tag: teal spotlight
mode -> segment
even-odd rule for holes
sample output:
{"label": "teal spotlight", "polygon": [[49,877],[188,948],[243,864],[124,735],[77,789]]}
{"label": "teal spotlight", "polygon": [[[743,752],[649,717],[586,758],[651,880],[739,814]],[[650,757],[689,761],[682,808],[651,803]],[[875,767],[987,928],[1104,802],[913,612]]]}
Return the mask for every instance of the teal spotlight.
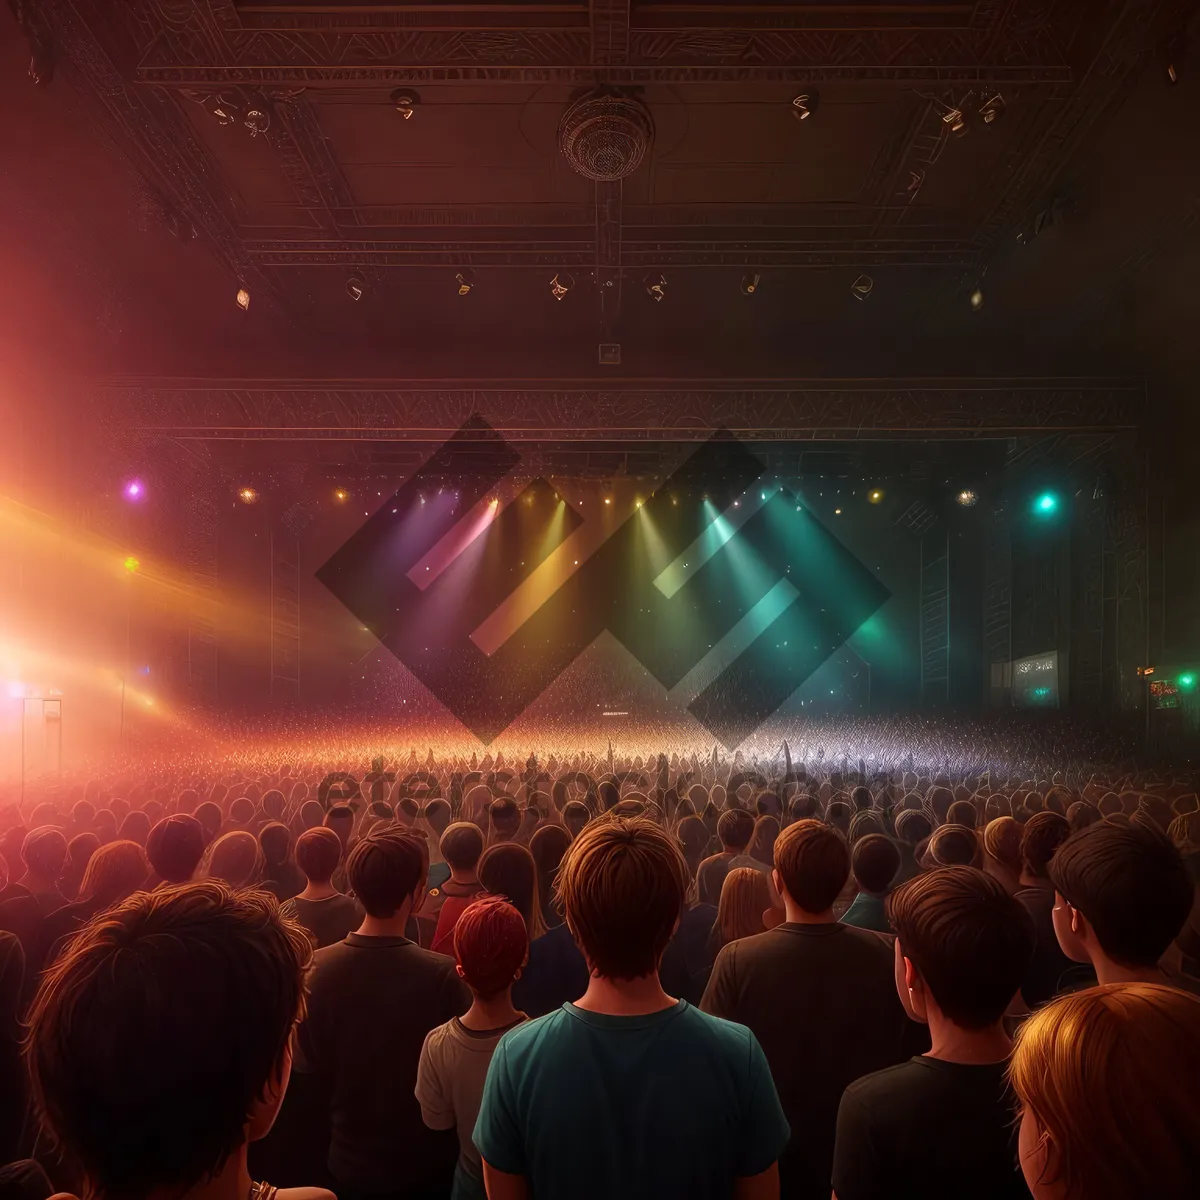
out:
{"label": "teal spotlight", "polygon": [[1184,691],[1191,691],[1195,689],[1197,680],[1196,673],[1189,671],[1179,675],[1177,681],[1179,688]]}
{"label": "teal spotlight", "polygon": [[1059,498],[1054,492],[1044,492],[1037,497],[1034,504],[1034,509],[1037,514],[1044,516],[1052,515],[1059,509]]}

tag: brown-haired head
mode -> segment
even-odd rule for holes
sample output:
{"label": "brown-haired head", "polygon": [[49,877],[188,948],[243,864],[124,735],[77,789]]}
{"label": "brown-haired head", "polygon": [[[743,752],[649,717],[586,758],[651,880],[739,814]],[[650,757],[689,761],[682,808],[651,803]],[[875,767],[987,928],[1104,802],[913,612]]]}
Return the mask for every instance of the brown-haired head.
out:
{"label": "brown-haired head", "polygon": [[330,881],[342,858],[342,843],[333,830],[319,825],[306,829],[295,842],[295,854],[296,864],[310,882],[321,885]]}
{"label": "brown-haired head", "polygon": [[213,880],[137,893],[84,926],[44,975],[30,1012],[26,1051],[35,1104],[45,1128],[85,1174],[90,1194],[139,1200],[152,1194],[182,1193],[213,1176],[246,1140],[265,1135],[286,1087],[289,1037],[302,1012],[303,974],[312,950],[305,932],[282,917],[272,897],[259,893],[241,893]]}
{"label": "brown-haired head", "polygon": [[1021,846],[1021,850],[1024,872],[1034,878],[1042,879],[1047,877],[1048,866],[1058,848],[1070,835],[1070,826],[1064,815],[1048,811],[1034,813],[1024,825]]}
{"label": "brown-haired head", "polygon": [[1200,1195],[1200,1097],[1195,1086],[1200,1074],[1200,997],[1161,984],[1110,984],[1062,996],[1035,1012],[1020,1029],[1010,1068],[1010,1080],[1022,1107],[1021,1162],[1026,1181],[1069,1200],[1126,1200],[1130,1197],[1184,1197]]}
{"label": "brown-haired head", "polygon": [[378,826],[357,842],[347,858],[347,876],[354,893],[369,916],[379,919],[391,919],[408,901],[415,901],[418,891],[423,890],[428,871],[428,850],[426,841],[401,825]]}
{"label": "brown-haired head", "polygon": [[[895,890],[885,903],[888,918],[897,935],[897,953],[910,962],[939,1009],[954,1025],[973,1030],[983,1029],[999,1021],[1016,994],[1034,952],[1034,930],[1025,908],[1007,892],[999,881],[970,866],[941,867],[916,877]],[[903,1001],[908,990],[896,979]]]}
{"label": "brown-haired head", "polygon": [[478,862],[478,879],[490,893],[506,898],[521,913],[532,941],[546,932],[543,914],[536,864],[528,848],[517,842],[502,842],[488,848]]}
{"label": "brown-haired head", "polygon": [[252,887],[259,883],[265,870],[265,860],[257,838],[246,830],[235,830],[220,836],[208,847],[197,873],[198,877],[216,879],[235,887]]}
{"label": "brown-haired head", "polygon": [[682,912],[689,883],[689,871],[678,842],[650,819],[608,816],[585,827],[569,847],[559,870],[558,891],[567,924],[591,966],[601,977],[617,979],[641,978],[655,972]]}
{"label": "brown-haired head", "polygon": [[439,850],[446,863],[453,869],[466,872],[475,872],[484,849],[483,833],[475,823],[466,821],[452,823],[443,833],[439,842]]}
{"label": "brown-haired head", "polygon": [[850,855],[846,840],[836,828],[813,819],[804,819],[789,825],[780,835],[775,844],[775,869],[784,891],[804,911],[814,915],[824,913],[830,909],[848,880],[850,871]]}
{"label": "brown-haired head", "polygon": [[134,841],[114,841],[99,847],[91,857],[80,886],[80,898],[94,900],[107,907],[117,903],[144,886],[150,871],[148,860],[141,846]]}

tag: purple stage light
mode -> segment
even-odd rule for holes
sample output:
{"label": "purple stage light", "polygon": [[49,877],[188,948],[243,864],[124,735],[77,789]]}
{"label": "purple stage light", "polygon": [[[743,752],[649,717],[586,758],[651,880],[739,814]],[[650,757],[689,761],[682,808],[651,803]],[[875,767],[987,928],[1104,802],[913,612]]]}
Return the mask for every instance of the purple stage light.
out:
{"label": "purple stage light", "polygon": [[126,499],[132,501],[137,501],[141,500],[144,494],[144,486],[140,480],[134,479],[126,483],[123,490]]}

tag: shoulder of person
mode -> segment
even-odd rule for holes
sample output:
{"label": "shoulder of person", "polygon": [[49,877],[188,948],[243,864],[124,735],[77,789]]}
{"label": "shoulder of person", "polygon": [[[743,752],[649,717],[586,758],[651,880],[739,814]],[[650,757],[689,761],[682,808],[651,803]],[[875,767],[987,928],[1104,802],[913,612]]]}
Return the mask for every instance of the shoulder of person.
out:
{"label": "shoulder of person", "polygon": [[868,1110],[888,1107],[897,1102],[906,1108],[911,1101],[914,1082],[921,1078],[922,1068],[910,1059],[858,1078],[846,1087],[844,1095]]}

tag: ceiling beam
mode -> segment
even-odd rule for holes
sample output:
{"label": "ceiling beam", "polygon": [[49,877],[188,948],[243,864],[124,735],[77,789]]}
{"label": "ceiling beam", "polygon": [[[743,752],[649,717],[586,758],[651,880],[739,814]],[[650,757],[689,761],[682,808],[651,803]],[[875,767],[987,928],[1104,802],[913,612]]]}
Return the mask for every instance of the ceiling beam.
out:
{"label": "ceiling beam", "polygon": [[[916,267],[958,267],[974,265],[979,251],[973,242],[951,241],[864,239],[836,240],[778,237],[747,238],[743,232],[717,237],[712,230],[657,230],[648,238],[614,225],[612,230],[600,229],[604,261],[599,268],[601,281],[617,270],[647,270],[658,267],[742,266],[747,267],[909,266]],[[248,239],[246,245],[250,258],[261,267],[376,267],[437,266],[572,268],[589,271],[597,267],[596,242],[590,231],[582,230],[573,238],[570,230],[522,230],[519,237],[479,238],[477,229],[448,230],[444,228],[425,231],[429,237],[400,240]],[[609,235],[621,239],[614,246]]]}
{"label": "ceiling beam", "polygon": [[850,438],[941,435],[950,437],[1013,436],[1039,431],[1138,429],[1146,407],[1144,381],[1115,378],[1036,378],[916,379],[714,379],[614,378],[610,381],[479,380],[445,381],[254,379],[109,379],[81,385],[108,411],[126,412],[132,431],[147,435],[225,440],[293,440],[442,441],[476,412],[513,439],[661,441],[702,439],[722,425],[746,437],[799,440],[840,436]]}

